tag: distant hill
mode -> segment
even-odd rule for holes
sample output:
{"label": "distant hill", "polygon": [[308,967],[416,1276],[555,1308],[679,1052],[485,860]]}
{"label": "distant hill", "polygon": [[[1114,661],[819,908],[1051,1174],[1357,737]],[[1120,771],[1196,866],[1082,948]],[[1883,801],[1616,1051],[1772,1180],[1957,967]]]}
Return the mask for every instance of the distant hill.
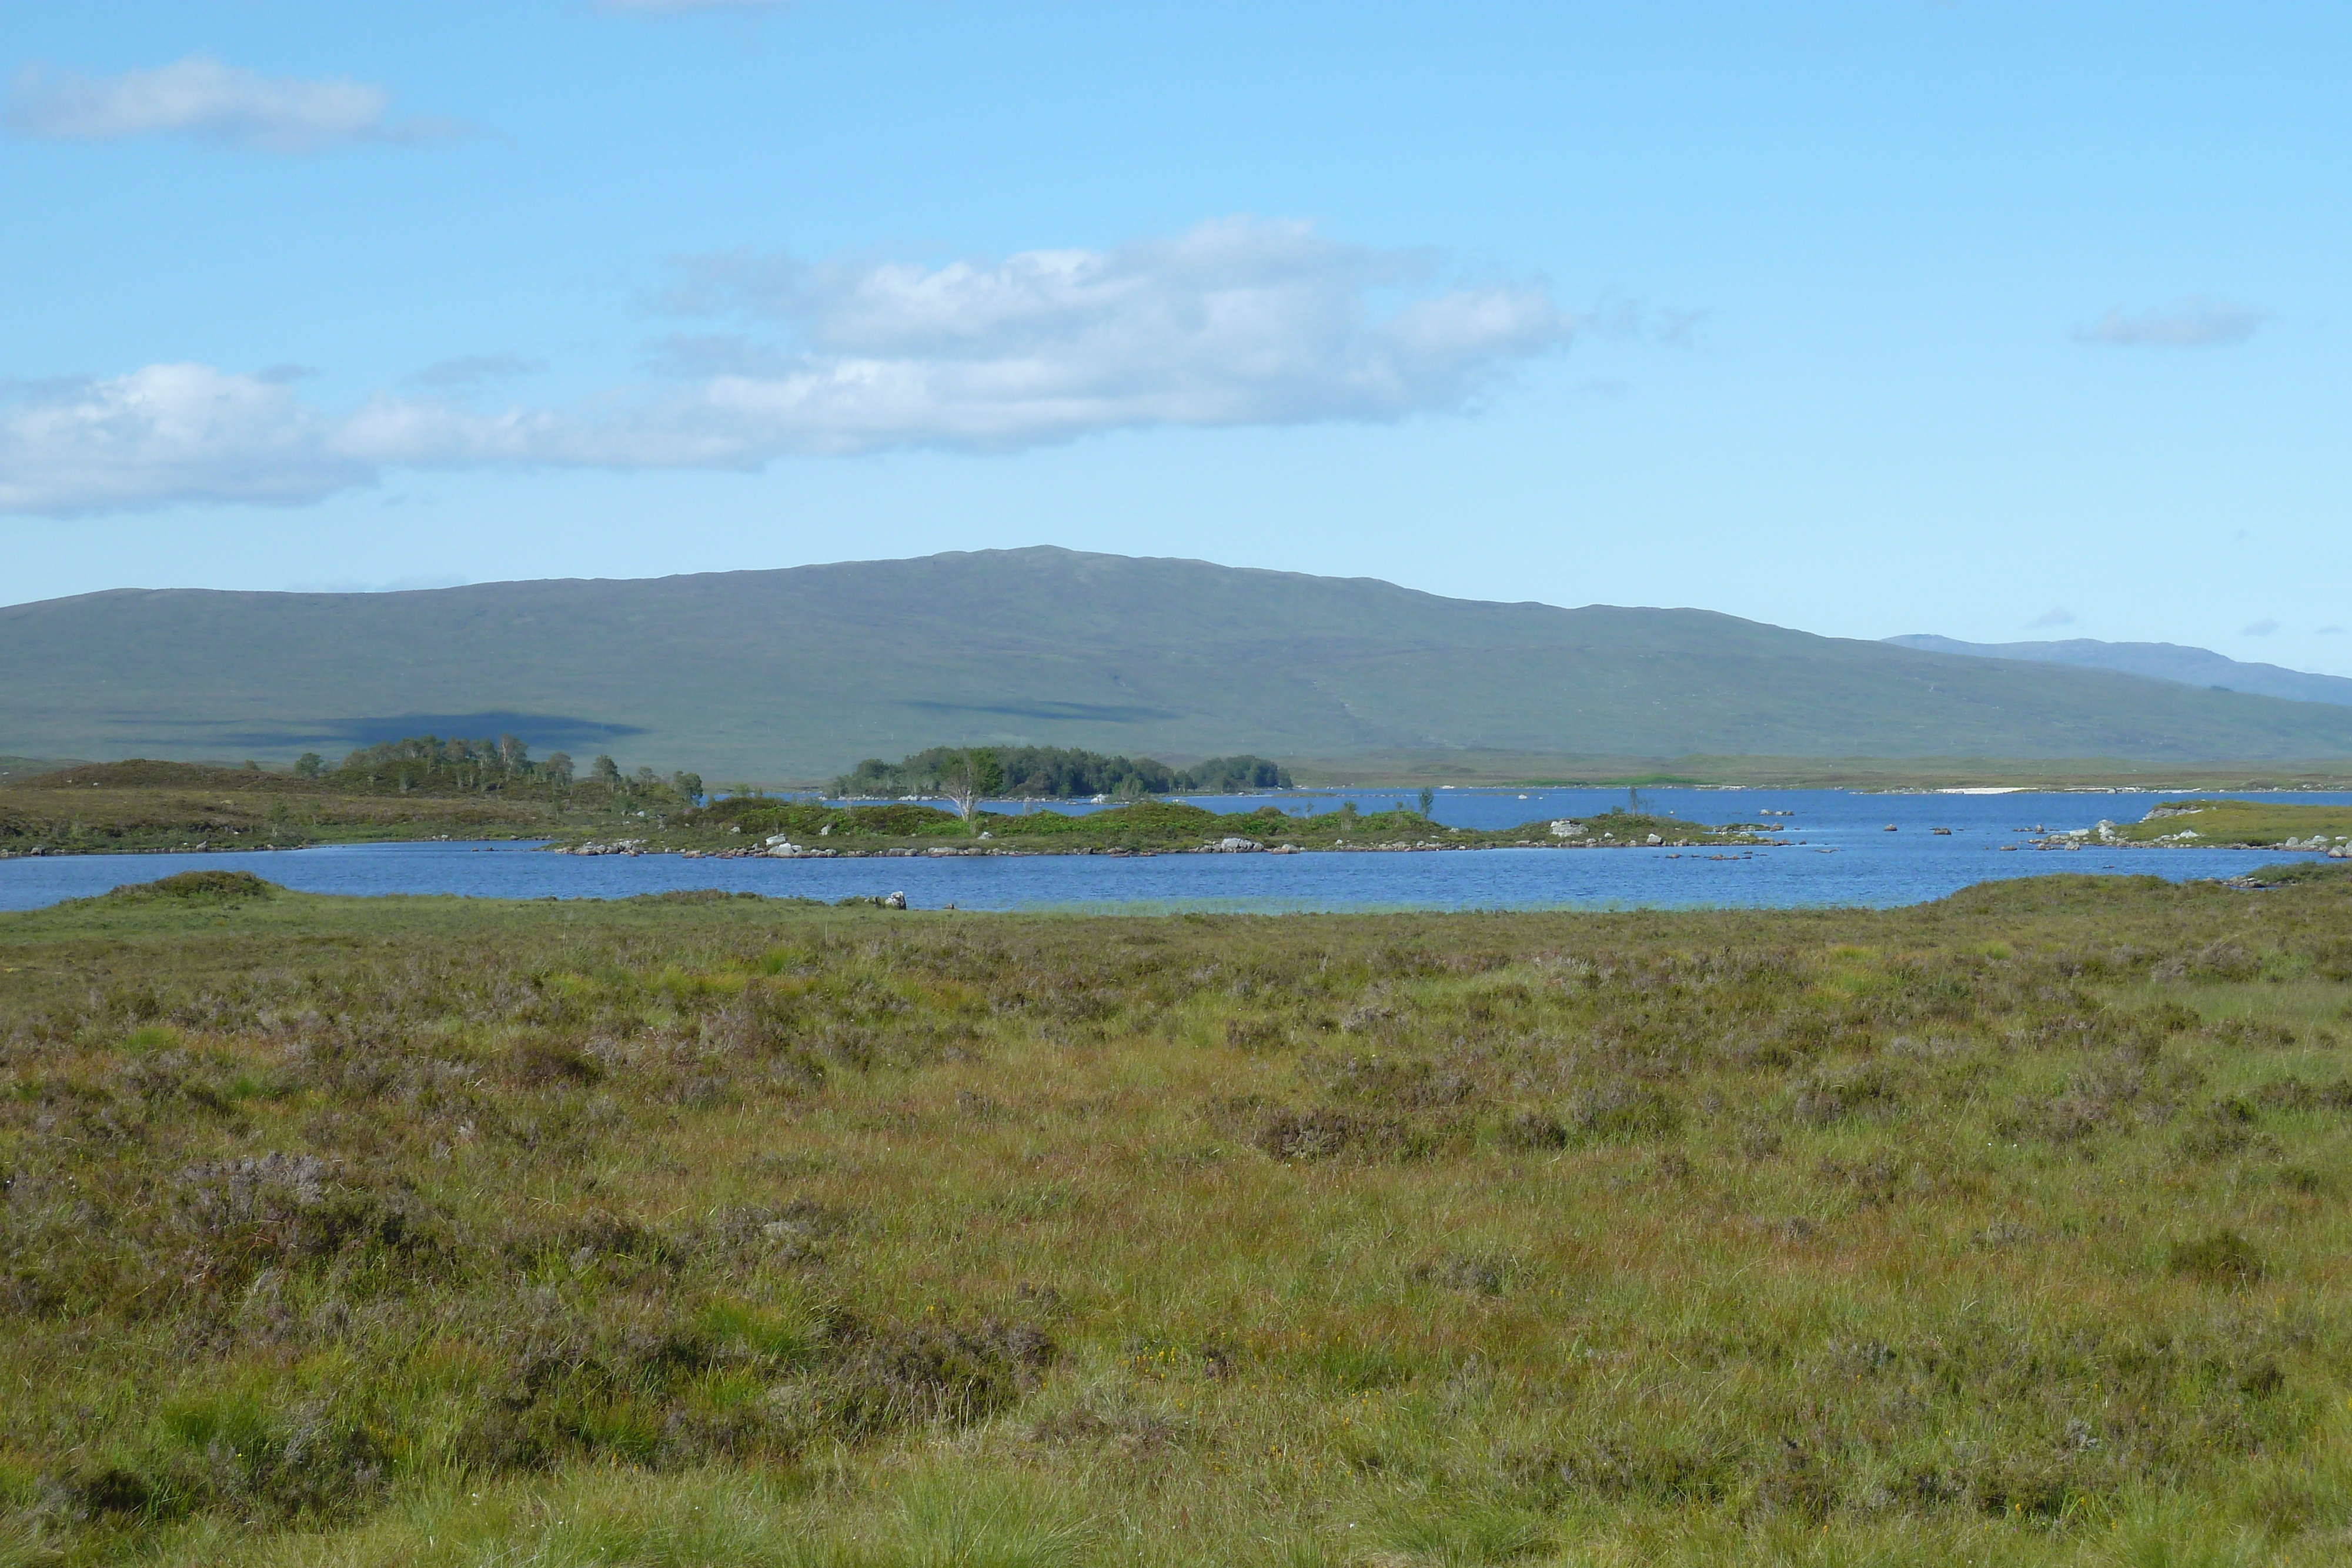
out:
{"label": "distant hill", "polygon": [[416,734],[518,735],[536,747],[698,770],[707,778],[817,779],[933,745],[985,742],[1080,747],[1176,762],[1244,751],[1283,759],[1459,750],[1653,758],[1686,756],[2108,758],[2172,760],[2352,757],[2352,711],[2061,665],[1971,657],[1809,634],[1694,609],[1560,608],[1450,600],[1377,581],[1036,549],[641,580],[557,580],[375,594],[118,591],[0,609],[0,751],[54,757],[286,759]]}
{"label": "distant hill", "polygon": [[21,780],[33,776],[52,772],[68,765],[60,760],[46,760],[0,755],[0,783]]}
{"label": "distant hill", "polygon": [[2352,706],[2352,679],[2295,671],[2273,664],[2240,662],[2207,649],[2159,643],[2111,643],[2090,639],[1982,644],[1924,633],[1886,638],[1889,643],[1927,652],[2099,668],[2203,687],[2301,701]]}

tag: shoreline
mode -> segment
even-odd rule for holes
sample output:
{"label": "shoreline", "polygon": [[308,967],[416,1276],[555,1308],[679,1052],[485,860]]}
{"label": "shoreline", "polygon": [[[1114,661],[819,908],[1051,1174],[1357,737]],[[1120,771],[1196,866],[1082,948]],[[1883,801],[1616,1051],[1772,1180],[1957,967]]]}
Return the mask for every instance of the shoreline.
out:
{"label": "shoreline", "polygon": [[[1669,841],[1656,844],[1557,842],[1551,843],[1387,843],[1365,845],[1276,845],[1174,847],[1144,850],[1087,846],[1040,849],[986,846],[890,847],[875,849],[672,849],[626,841],[547,847],[540,852],[579,856],[672,854],[685,858],[723,860],[757,859],[790,860],[1080,857],[1149,858],[1169,855],[1460,852],[1519,849],[1548,850],[1612,849],[1671,850],[1678,852],[1735,847],[1751,852],[1761,847],[1793,847],[1798,841],[1759,841],[1720,846],[1683,841]],[[1721,859],[1744,858],[1737,855],[1717,855]]]}
{"label": "shoreline", "polygon": [[[39,847],[24,851],[0,850],[0,861],[231,853],[288,853],[309,850],[428,843],[539,846],[533,852],[588,857],[668,855],[687,859],[730,860],[798,860],[1087,857],[1115,858],[1258,853],[1270,855],[1459,852],[1517,850],[1561,851],[1602,850],[1665,852],[1670,859],[1688,855],[1727,861],[1749,858],[1759,849],[1804,847],[1834,853],[1840,846],[1821,846],[1803,840],[1771,840],[1719,845],[1673,840],[1655,844],[1607,841],[1441,844],[1262,845],[1245,849],[1208,846],[1134,850],[1086,846],[1038,849],[990,845],[790,850],[673,848],[626,842],[557,845],[544,841],[467,839],[439,835],[423,838],[331,841],[299,845],[205,846],[88,850]],[[2084,850],[2259,852],[2352,861],[2347,848],[2216,841],[2192,843],[2080,840],[2053,835],[2020,843],[1984,846],[1989,852],[2078,852]]]}

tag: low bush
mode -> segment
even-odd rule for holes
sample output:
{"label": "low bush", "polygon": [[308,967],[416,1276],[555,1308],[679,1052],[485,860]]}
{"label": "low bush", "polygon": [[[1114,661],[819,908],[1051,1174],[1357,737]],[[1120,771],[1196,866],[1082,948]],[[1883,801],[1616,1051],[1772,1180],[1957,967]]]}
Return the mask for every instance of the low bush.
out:
{"label": "low bush", "polygon": [[248,872],[204,870],[179,873],[150,883],[121,885],[104,896],[118,902],[136,902],[161,899],[189,901],[225,902],[269,899],[286,890]]}

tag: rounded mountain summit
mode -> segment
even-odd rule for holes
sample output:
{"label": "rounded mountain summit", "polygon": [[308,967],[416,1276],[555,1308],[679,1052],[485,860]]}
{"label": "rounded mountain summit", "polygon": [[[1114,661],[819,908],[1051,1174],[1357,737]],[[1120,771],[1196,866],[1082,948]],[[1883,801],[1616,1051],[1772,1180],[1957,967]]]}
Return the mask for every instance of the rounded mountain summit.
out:
{"label": "rounded mountain summit", "polygon": [[535,747],[607,750],[719,777],[823,779],[857,761],[941,744],[1041,744],[1176,758],[1244,751],[1293,760],[1439,753],[1635,758],[1689,757],[2278,759],[2352,756],[2352,707],[2221,691],[2114,671],[1823,637],[1704,611],[1463,601],[1388,583],[1041,548],[646,580],[554,580],[375,593],[123,590],[0,608],[0,751],[32,757],[286,759],[417,733],[517,735]]}

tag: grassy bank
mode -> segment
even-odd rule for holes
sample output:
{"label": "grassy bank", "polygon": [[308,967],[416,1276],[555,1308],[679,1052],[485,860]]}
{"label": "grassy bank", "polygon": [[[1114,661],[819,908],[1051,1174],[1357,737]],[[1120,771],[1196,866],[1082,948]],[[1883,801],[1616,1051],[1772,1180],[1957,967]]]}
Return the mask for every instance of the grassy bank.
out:
{"label": "grassy bank", "polygon": [[891,914],[696,894],[596,904],[308,898],[217,875],[0,918],[0,1563],[2333,1563],[2351,1525],[2352,878],[2321,875],[2268,893],[2072,876],[1989,885],[1908,911],[1126,919]]}
{"label": "grassy bank", "polygon": [[2110,831],[2116,841],[2139,843],[2175,842],[2204,846],[2270,847],[2342,844],[2352,840],[2352,806],[2314,805],[2244,800],[2192,799],[2158,802],[2140,822],[2116,825]]}

